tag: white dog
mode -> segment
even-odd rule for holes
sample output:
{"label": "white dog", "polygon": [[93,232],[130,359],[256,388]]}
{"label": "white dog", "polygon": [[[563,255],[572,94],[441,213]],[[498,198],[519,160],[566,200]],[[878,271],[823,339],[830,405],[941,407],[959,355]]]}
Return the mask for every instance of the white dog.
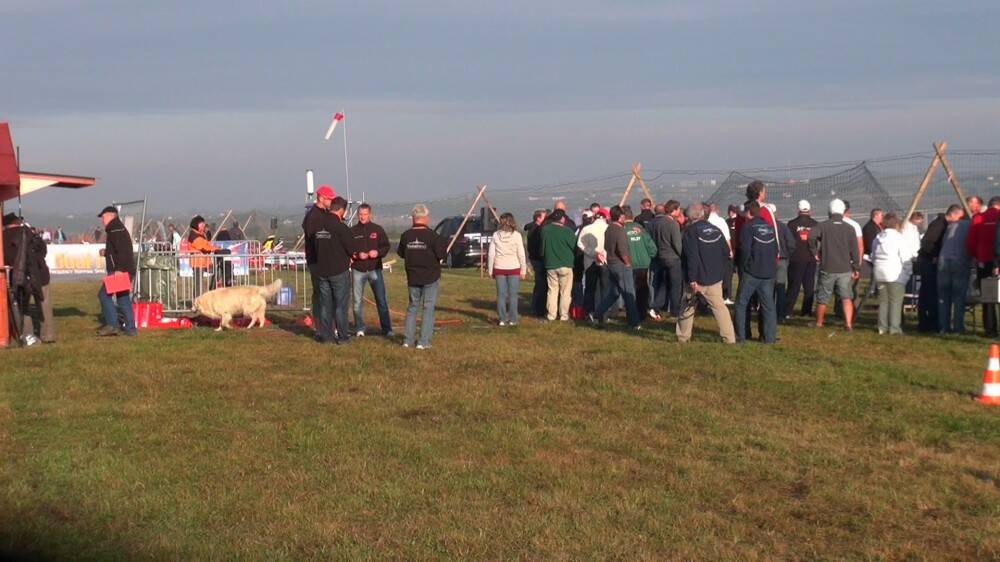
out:
{"label": "white dog", "polygon": [[273,299],[283,284],[280,279],[265,286],[245,286],[221,288],[207,292],[195,299],[193,306],[195,311],[209,318],[219,320],[220,324],[216,331],[226,328],[232,329],[231,321],[233,317],[241,315],[248,316],[252,319],[247,328],[252,328],[255,323],[262,328],[264,324],[267,301]]}

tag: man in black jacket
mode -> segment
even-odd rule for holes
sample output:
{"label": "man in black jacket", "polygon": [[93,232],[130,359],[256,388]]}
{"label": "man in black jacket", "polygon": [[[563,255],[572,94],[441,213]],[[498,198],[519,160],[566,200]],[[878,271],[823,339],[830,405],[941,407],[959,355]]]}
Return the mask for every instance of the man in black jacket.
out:
{"label": "man in black jacket", "polygon": [[[55,339],[52,303],[49,291],[50,273],[45,261],[47,250],[46,244],[22,218],[12,213],[3,217],[4,241],[4,264],[13,269],[12,279],[16,283],[11,287],[17,299],[16,311],[20,314],[21,326],[19,332],[25,345],[30,346],[39,342],[39,336],[43,343],[52,343]],[[35,336],[35,323],[33,317],[36,313],[40,318],[40,334]],[[28,308],[32,300],[35,304],[34,309]]]}
{"label": "man in black jacket", "polygon": [[819,222],[811,217],[811,206],[808,200],[801,200],[798,204],[799,215],[787,224],[795,240],[795,245],[789,258],[788,271],[788,285],[786,291],[786,314],[795,307],[800,289],[804,292],[800,315],[812,317],[816,272],[816,256],[811,252],[808,240],[811,230],[817,226]]}
{"label": "man in black jacket", "polygon": [[346,201],[340,197],[333,197],[332,189],[323,185],[317,192],[317,203],[308,213],[303,223],[307,259],[314,287],[314,314],[318,329],[315,339],[321,343],[347,343],[350,337],[347,314],[350,289],[350,261],[354,251],[354,241],[349,228],[343,223],[342,218],[346,210]]}
{"label": "man in black jacket", "polygon": [[634,222],[645,228],[648,222],[649,222],[655,217],[652,200],[648,198],[643,198],[640,203],[640,213],[634,218]]}
{"label": "man in black jacket", "polygon": [[422,310],[421,330],[415,348],[421,351],[430,347],[434,326],[435,307],[438,294],[441,271],[441,260],[445,258],[449,241],[438,234],[428,227],[429,211],[425,205],[417,204],[411,212],[412,228],[401,234],[397,253],[405,262],[405,269],[407,278],[409,302],[405,324],[403,347],[412,347],[416,336],[416,315]]}
{"label": "man in black jacket", "polygon": [[[105,233],[105,248],[102,253],[106,262],[106,270],[109,276],[118,273],[126,273],[131,281],[135,276],[135,266],[133,244],[130,234],[118,216],[118,211],[113,205],[104,208],[98,216],[104,225]],[[103,283],[98,292],[103,315],[103,326],[97,331],[100,336],[113,336],[122,333],[128,336],[137,335],[130,295],[130,290],[117,291],[109,294]],[[119,317],[124,320],[119,324]]]}
{"label": "man in black jacket", "polygon": [[918,299],[918,331],[928,333],[937,331],[938,323],[938,301],[937,280],[938,260],[948,223],[942,212],[934,220],[930,222],[920,242],[916,266],[921,282]]}
{"label": "man in black jacket", "polygon": [[524,228],[526,235],[527,257],[531,265],[534,278],[534,282],[531,299],[531,311],[537,318],[545,318],[547,313],[546,309],[547,287],[547,277],[541,250],[541,227],[545,222],[547,214],[547,209],[537,209],[534,213],[532,222],[527,224]]}
{"label": "man in black jacket", "polygon": [[655,266],[651,267],[654,272],[653,290],[654,290],[652,309],[667,311],[675,315],[679,314],[683,280],[683,273],[681,264],[682,242],[681,231],[679,223],[680,207],[678,201],[670,200],[664,205],[664,214],[658,214],[648,223],[647,228],[657,247],[657,254],[654,260]]}
{"label": "man in black jacket", "polygon": [[747,203],[747,210],[753,219],[740,228],[740,237],[738,263],[741,273],[735,308],[735,330],[737,343],[743,343],[748,336],[747,325],[748,309],[751,297],[756,295],[763,320],[762,341],[768,344],[775,343],[777,318],[774,299],[775,283],[779,254],[777,234],[776,229],[762,216],[760,201],[752,200]]}
{"label": "man in black jacket", "polygon": [[723,277],[729,270],[726,263],[730,261],[730,252],[729,245],[722,231],[704,218],[704,207],[700,204],[692,204],[686,212],[688,220],[683,236],[682,260],[684,272],[685,289],[676,329],[677,341],[684,344],[691,339],[694,317],[700,296],[712,311],[718,325],[720,335],[725,343],[732,344],[736,342],[732,319],[723,298]]}
{"label": "man in black jacket", "polygon": [[382,335],[388,337],[393,335],[384,280],[382,259],[387,255],[390,249],[390,242],[383,228],[379,225],[371,221],[371,206],[367,203],[362,203],[357,210],[358,223],[351,228],[356,251],[352,265],[353,299],[353,310],[356,336],[361,337],[365,335],[365,324],[363,314],[363,300],[365,285],[371,285],[378,313]]}

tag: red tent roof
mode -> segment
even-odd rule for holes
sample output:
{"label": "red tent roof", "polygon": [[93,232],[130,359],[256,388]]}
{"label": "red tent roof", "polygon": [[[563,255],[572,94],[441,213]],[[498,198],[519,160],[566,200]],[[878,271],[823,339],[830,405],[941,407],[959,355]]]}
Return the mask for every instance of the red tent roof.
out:
{"label": "red tent roof", "polygon": [[0,123],[0,201],[6,200],[17,196],[20,183],[19,173],[15,155],[14,147],[12,142],[8,123]]}

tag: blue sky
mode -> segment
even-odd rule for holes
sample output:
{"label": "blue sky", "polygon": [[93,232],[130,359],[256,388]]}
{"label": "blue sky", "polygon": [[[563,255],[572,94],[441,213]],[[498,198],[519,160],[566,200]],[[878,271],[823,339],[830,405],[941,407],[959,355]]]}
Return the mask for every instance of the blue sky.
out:
{"label": "blue sky", "polygon": [[375,200],[408,200],[466,191],[479,182],[499,187],[549,182],[625,170],[636,159],[651,168],[724,168],[863,158],[926,150],[933,139],[947,139],[955,148],[1000,148],[1000,2],[849,1],[810,3],[779,0],[625,1],[389,2],[385,1],[163,2],[47,0],[36,2],[0,0],[2,76],[15,78],[0,88],[0,119],[10,120],[26,168],[99,176],[99,186],[89,193],[36,194],[25,207],[71,210],[149,194],[152,206],[165,210],[267,206],[301,202],[304,169],[314,168],[319,179],[343,188],[343,146],[321,141],[332,111],[345,108],[349,125],[352,187]]}

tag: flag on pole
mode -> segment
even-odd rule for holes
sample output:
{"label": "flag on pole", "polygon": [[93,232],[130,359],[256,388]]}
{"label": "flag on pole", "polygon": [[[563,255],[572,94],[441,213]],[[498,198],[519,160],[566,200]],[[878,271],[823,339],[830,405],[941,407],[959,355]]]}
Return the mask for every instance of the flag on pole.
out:
{"label": "flag on pole", "polygon": [[338,112],[333,115],[331,123],[326,133],[324,140],[329,140],[333,134],[335,129],[339,122],[343,120],[344,116],[342,112]]}

